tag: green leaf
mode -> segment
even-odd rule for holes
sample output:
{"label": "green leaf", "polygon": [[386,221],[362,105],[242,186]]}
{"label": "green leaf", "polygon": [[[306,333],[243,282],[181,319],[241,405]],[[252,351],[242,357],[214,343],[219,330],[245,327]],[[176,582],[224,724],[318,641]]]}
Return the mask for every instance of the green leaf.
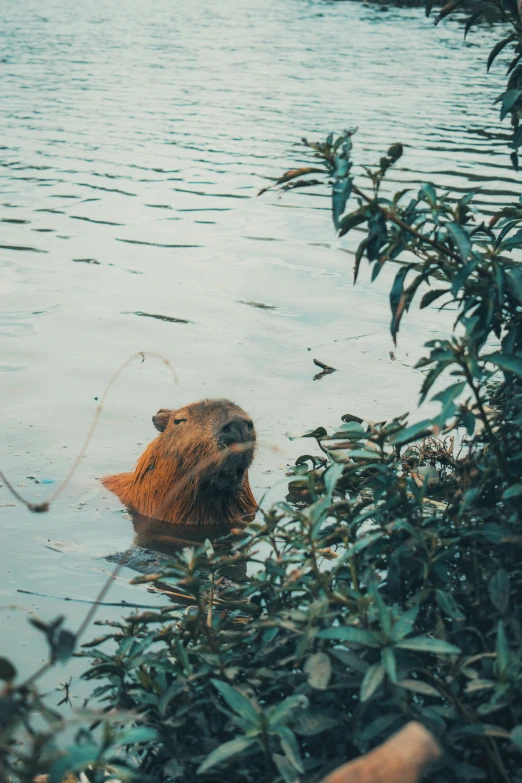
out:
{"label": "green leaf", "polygon": [[282,184],[299,177],[312,173],[319,173],[326,174],[325,170],[320,168],[314,167],[302,167],[304,168],[290,170],[283,174],[280,178],[276,180],[276,185]]}
{"label": "green leaf", "polygon": [[[520,304],[522,304],[522,271],[518,269],[507,269],[506,272],[506,278],[509,286],[512,291],[517,298]],[[520,128],[521,134],[521,144],[522,142],[522,128]]]}
{"label": "green leaf", "polygon": [[435,20],[435,26],[443,19],[450,14],[459,7],[463,5],[467,0],[451,0],[447,4],[443,6]]}
{"label": "green leaf", "polygon": [[517,35],[513,33],[509,36],[503,39],[496,44],[491,51],[487,63],[487,72],[488,72],[495,59],[498,55],[508,44],[517,39]]}
{"label": "green leaf", "polygon": [[70,658],[74,651],[76,642],[76,638],[74,634],[66,630],[59,630],[58,637],[56,643],[56,651],[58,659],[62,662],[64,662]]}
{"label": "green leaf", "polygon": [[463,392],[467,385],[466,380],[452,385],[451,385],[442,391],[431,397],[432,401],[437,401],[441,403],[444,409],[451,403]]}
{"label": "green leaf", "polygon": [[328,433],[324,427],[318,427],[313,430],[308,430],[302,433],[296,434],[287,433],[285,434],[288,439],[292,441],[297,439],[310,437],[317,438],[325,437]]}
{"label": "green leaf", "polygon": [[[368,237],[366,249],[367,257],[370,262],[377,260],[383,247],[387,241],[388,237],[387,226],[386,220],[382,212],[378,211],[372,214],[368,221]],[[374,268],[374,272],[380,270],[380,265],[376,264]]]}
{"label": "green leaf", "polygon": [[176,680],[172,685],[167,688],[163,693],[159,699],[157,705],[158,710],[162,716],[165,715],[168,706],[172,699],[176,697],[181,691],[184,687],[183,680]]}
{"label": "green leaf", "polygon": [[518,483],[512,485],[505,490],[502,495],[502,498],[506,500],[515,499],[522,495],[522,483]]}
{"label": "green leaf", "polygon": [[337,437],[347,439],[359,440],[364,434],[365,430],[360,421],[354,420],[344,421],[343,424],[337,427],[333,437]]}
{"label": "green leaf", "polygon": [[317,637],[325,639],[332,639],[340,641],[349,641],[372,647],[381,647],[376,635],[368,631],[350,626],[340,626],[338,627],[332,627],[318,632]]}
{"label": "green leaf", "polygon": [[381,649],[381,661],[384,668],[389,677],[392,682],[396,682],[397,677],[395,656],[391,647],[386,647]]}
{"label": "green leaf", "polygon": [[507,91],[500,96],[500,100],[502,101],[502,105],[500,113],[500,120],[502,121],[512,109],[514,109],[515,105],[519,100],[522,95],[522,90],[516,89],[512,89]]}
{"label": "green leaf", "polygon": [[249,700],[241,693],[227,683],[213,678],[211,682],[231,708],[251,725],[257,727],[260,723],[260,713],[257,712]]}
{"label": "green leaf", "polygon": [[305,736],[314,736],[338,726],[338,720],[332,716],[326,713],[306,711],[297,717],[293,723],[293,728],[296,733]]}
{"label": "green leaf", "polygon": [[509,733],[504,728],[497,726],[485,724],[469,724],[464,726],[458,727],[456,731],[461,735],[487,736],[498,737],[506,739],[510,738]]}
{"label": "green leaf", "polygon": [[344,463],[336,463],[328,468],[328,470],[324,474],[324,480],[326,492],[329,498],[331,498],[334,492],[336,486],[339,480],[342,476],[344,471],[345,466]]}
{"label": "green leaf", "polygon": [[336,230],[339,230],[340,226],[339,220],[345,208],[348,199],[351,193],[353,181],[353,177],[343,177],[345,178],[335,180],[332,190],[332,208],[333,220]]}
{"label": "green leaf", "polygon": [[309,684],[312,688],[320,690],[325,690],[328,686],[329,681],[332,673],[332,668],[330,658],[326,653],[319,652],[309,656],[303,667],[303,671],[307,675]]}
{"label": "green leaf", "polygon": [[300,754],[298,742],[292,730],[285,726],[280,726],[277,733],[279,734],[281,745],[285,755],[297,771],[304,775],[304,769]]}
{"label": "green leaf", "polygon": [[421,300],[420,305],[420,309],[423,309],[449,291],[450,289],[447,288],[443,289],[434,289],[429,291],[424,294]]}
{"label": "green leaf", "polygon": [[378,452],[371,449],[338,449],[330,447],[328,449],[329,455],[334,461],[344,465],[348,462],[357,459],[362,459],[374,461],[379,461],[381,458]]}
{"label": "green leaf", "polygon": [[491,579],[488,586],[488,590],[490,598],[493,604],[501,614],[505,613],[508,606],[510,593],[510,579],[508,574],[504,569],[500,568]]}
{"label": "green leaf", "polygon": [[506,372],[512,372],[522,379],[522,359],[516,356],[512,356],[499,352],[486,355],[479,357],[483,360],[488,361],[496,365]]}
{"label": "green leaf", "polygon": [[118,733],[117,737],[113,741],[113,746],[130,745],[144,743],[148,743],[158,739],[158,733],[154,728],[145,726],[136,726],[134,727],[130,727]]}
{"label": "green leaf", "polygon": [[461,651],[459,647],[439,639],[423,636],[416,636],[418,637],[409,638],[402,640],[396,643],[396,647],[417,651],[422,651],[437,654],[460,654]]}
{"label": "green leaf", "polygon": [[0,680],[7,681],[12,681],[16,677],[17,673],[16,669],[10,661],[4,657],[0,657]]}
{"label": "green leaf", "polygon": [[411,299],[403,289],[405,280],[408,273],[413,268],[414,264],[407,264],[399,269],[397,273],[389,295],[391,311],[392,311],[391,333],[395,343],[396,341],[396,336],[398,332],[401,319],[404,312],[408,307]]}
{"label": "green leaf", "polygon": [[513,742],[522,750],[522,724],[519,724],[512,729],[510,733],[510,737]]}
{"label": "green leaf", "polygon": [[272,729],[279,724],[288,721],[296,712],[307,709],[309,703],[307,697],[301,694],[299,694],[290,696],[283,700],[280,704],[270,707],[267,714],[269,726]]}
{"label": "green leaf", "polygon": [[465,283],[478,266],[478,262],[477,258],[473,258],[472,260],[465,264],[458,272],[453,279],[451,287],[451,292],[455,298],[459,291],[464,285]]}
{"label": "green leaf", "polygon": [[445,591],[438,589],[435,592],[436,601],[443,612],[453,619],[459,622],[465,620],[465,616],[458,606],[452,595]]}
{"label": "green leaf", "polygon": [[437,690],[437,689],[427,683],[417,679],[404,679],[397,682],[397,685],[415,693],[417,693],[430,696],[441,697],[441,694]]}
{"label": "green leaf", "polygon": [[446,226],[447,230],[457,247],[460,255],[463,261],[466,261],[471,251],[471,242],[466,230],[456,223],[448,223]]}
{"label": "green leaf", "polygon": [[360,698],[362,702],[367,701],[372,696],[382,683],[384,679],[385,671],[381,662],[373,664],[369,667],[362,681],[360,691]]}
{"label": "green leaf", "polygon": [[358,552],[365,549],[379,539],[383,538],[384,534],[382,531],[372,533],[368,531],[362,532],[353,545],[349,547],[337,562],[337,564],[344,562]]}
{"label": "green leaf", "polygon": [[299,783],[299,779],[294,766],[287,757],[273,752],[272,757],[279,772],[285,783]]}
{"label": "green leaf", "polygon": [[338,228],[340,237],[343,236],[352,229],[369,219],[366,213],[366,208],[363,210],[359,210],[345,216],[340,220]]}
{"label": "green leaf", "polygon": [[483,5],[480,9],[471,15],[466,22],[465,29],[464,38],[465,40],[469,31],[473,25],[484,13],[486,9],[486,5]]}
{"label": "green leaf", "polygon": [[48,783],[62,783],[67,772],[81,772],[98,759],[100,753],[100,749],[97,745],[91,744],[73,745],[68,748],[65,755],[53,763],[51,767],[49,776]]}
{"label": "green leaf", "polygon": [[430,205],[434,205],[437,199],[435,190],[431,183],[424,183],[421,187],[419,191],[419,198],[426,200]]}
{"label": "green leaf", "polygon": [[422,438],[432,434],[431,426],[433,421],[429,420],[423,420],[413,425],[406,427],[389,437],[389,443],[396,446],[403,445]]}
{"label": "green leaf", "polygon": [[251,747],[257,740],[254,738],[238,737],[223,744],[210,753],[197,770],[197,774],[201,774],[221,763]]}
{"label": "green leaf", "polygon": [[447,419],[456,412],[455,401],[462,393],[466,388],[467,384],[466,380],[458,383],[453,384],[437,394],[433,396],[432,400],[435,401],[440,402],[442,406],[438,419],[438,423],[441,428],[445,425]]}
{"label": "green leaf", "polygon": [[510,659],[509,646],[505,632],[503,621],[499,621],[497,627],[496,652],[497,657],[496,662],[498,672],[501,674],[505,673],[509,665]]}
{"label": "green leaf", "polygon": [[398,641],[408,635],[413,628],[418,614],[419,607],[417,606],[411,608],[401,615],[398,620],[394,623],[392,631],[392,638],[394,641]]}
{"label": "green leaf", "polygon": [[391,614],[390,611],[384,602],[382,597],[376,584],[372,582],[369,588],[369,593],[371,594],[375,607],[376,607],[381,627],[386,637],[391,636],[392,626]]}
{"label": "green leaf", "polygon": [[476,678],[469,681],[466,685],[465,691],[467,694],[472,693],[483,690],[495,688],[495,681],[480,678]]}

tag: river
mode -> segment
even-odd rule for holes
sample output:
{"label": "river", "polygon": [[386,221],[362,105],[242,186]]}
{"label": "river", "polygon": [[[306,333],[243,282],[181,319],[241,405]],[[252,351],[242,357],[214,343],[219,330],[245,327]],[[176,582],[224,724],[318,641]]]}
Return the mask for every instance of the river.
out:
{"label": "river", "polygon": [[[28,610],[47,620],[63,612],[74,631],[111,568],[105,557],[132,546],[132,526],[116,500],[100,489],[99,476],[129,468],[154,433],[150,417],[159,407],[174,407],[205,397],[231,397],[254,416],[262,445],[250,476],[258,499],[270,487],[269,500],[283,496],[286,466],[308,446],[286,440],[285,432],[336,424],[344,412],[380,419],[416,408],[419,373],[411,368],[425,341],[449,328],[433,311],[411,310],[394,349],[389,334],[388,291],[393,270],[384,270],[377,283],[352,285],[353,241],[334,238],[326,192],[255,195],[271,178],[307,159],[295,142],[357,125],[355,152],[357,163],[374,163],[393,141],[405,144],[405,154],[390,179],[398,187],[429,180],[455,189],[480,188],[479,203],[519,196],[492,101],[502,88],[499,66],[487,77],[486,56],[496,37],[488,27],[475,31],[463,45],[461,25],[454,21],[435,28],[420,10],[317,0],[234,0],[185,2],[136,0],[72,3],[60,0],[3,0],[0,11],[0,100],[2,108],[0,199],[0,392],[3,404],[0,465],[20,492],[35,502],[45,500],[63,479],[77,455],[109,377],[133,353],[153,350],[169,359],[179,379],[176,385],[163,364],[149,356],[126,369],[111,391],[87,453],[69,485],[47,514],[31,514],[1,487],[0,652],[12,658],[26,672],[44,660],[46,646],[26,620]],[[158,599],[128,582],[131,572],[123,569],[105,601],[154,604]],[[317,382],[313,357],[338,369]],[[99,616],[119,617],[121,608],[103,607]]]}

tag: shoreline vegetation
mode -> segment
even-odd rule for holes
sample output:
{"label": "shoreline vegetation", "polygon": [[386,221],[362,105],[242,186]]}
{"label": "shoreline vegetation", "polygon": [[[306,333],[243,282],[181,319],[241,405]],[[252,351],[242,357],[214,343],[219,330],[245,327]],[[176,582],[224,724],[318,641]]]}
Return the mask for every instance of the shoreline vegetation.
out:
{"label": "shoreline vegetation", "polygon": [[[319,143],[303,140],[311,165],[287,171],[267,189],[285,190],[328,184],[331,190],[333,226],[340,237],[357,230],[354,283],[362,263],[369,263],[375,280],[386,262],[401,261],[390,292],[391,334],[396,342],[414,300],[423,307],[451,308],[456,313],[453,336],[426,342],[419,399],[439,402],[439,414],[412,424],[405,415],[385,422],[366,421],[348,412],[333,431],[316,423],[296,437],[309,445],[291,470],[287,500],[263,509],[247,529],[235,529],[215,546],[208,541],[159,561],[157,571],[136,576],[134,583],[160,587],[167,601],[157,610],[134,610],[118,621],[95,620],[101,636],[85,642],[86,631],[111,585],[109,579],[75,634],[67,628],[64,616],[48,622],[29,620],[48,642],[49,662],[22,682],[12,661],[0,658],[0,781],[31,783],[41,774],[49,781],[203,781],[316,783],[345,763],[373,749],[411,721],[423,724],[444,751],[427,776],[430,783],[520,783],[522,750],[522,303],[522,198],[485,217],[474,206],[472,191],[457,199],[428,183],[393,195],[383,186],[388,172],[405,152],[394,143],[378,162],[354,176],[354,131],[346,131]],[[465,31],[493,10],[504,23],[503,36],[490,52],[488,70],[501,52],[513,52],[506,87],[498,99],[501,120],[512,120],[508,148],[515,171],[522,137],[522,25],[515,0],[496,0],[474,6]],[[43,673],[74,655],[85,658],[84,680],[93,688],[87,704],[67,719],[38,688]],[[455,1],[438,11],[438,20],[470,7]],[[232,568],[247,574],[243,579],[228,582],[223,575]]]}

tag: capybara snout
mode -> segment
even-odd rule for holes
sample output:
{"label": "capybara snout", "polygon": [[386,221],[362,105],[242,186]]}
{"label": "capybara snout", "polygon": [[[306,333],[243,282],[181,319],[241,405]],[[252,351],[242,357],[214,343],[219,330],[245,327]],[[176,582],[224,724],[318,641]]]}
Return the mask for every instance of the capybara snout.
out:
{"label": "capybara snout", "polygon": [[151,418],[160,434],[148,447],[138,462],[134,472],[119,474],[101,479],[105,486],[116,494],[125,505],[141,514],[175,524],[239,525],[250,521],[255,513],[256,505],[250,487],[247,473],[254,456],[256,437],[253,421],[240,407],[225,399],[199,401],[177,410],[161,409]]}
{"label": "capybara snout", "polygon": [[222,426],[219,435],[220,440],[227,448],[235,443],[240,444],[255,440],[255,436],[253,424],[251,420],[240,418],[233,418]]}

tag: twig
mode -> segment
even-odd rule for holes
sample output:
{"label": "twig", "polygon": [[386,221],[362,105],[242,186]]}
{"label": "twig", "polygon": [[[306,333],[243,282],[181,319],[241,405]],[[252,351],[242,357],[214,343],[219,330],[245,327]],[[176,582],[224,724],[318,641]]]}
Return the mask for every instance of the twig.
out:
{"label": "twig", "polygon": [[480,413],[480,416],[486,430],[490,444],[495,454],[504,475],[505,480],[509,482],[511,479],[511,473],[507,463],[500,449],[496,438],[493,432],[478,390],[475,385],[468,366],[464,361],[460,365],[462,368],[468,384],[472,390]]}
{"label": "twig", "polygon": [[85,599],[74,598],[49,595],[34,591],[25,590],[20,588],[16,590],[19,593],[42,597],[49,599],[60,600],[70,602],[81,603],[93,605],[97,603],[98,606],[104,606],[125,608],[134,609],[132,608],[143,609],[155,609],[158,607],[151,605],[144,605],[132,603],[128,603],[124,601],[118,602],[114,602],[92,601]]}
{"label": "twig", "polygon": [[122,562],[118,563],[102,587],[92,606],[88,612],[75,636],[77,642],[85,631],[102,601],[104,597],[107,593],[112,583],[125,563],[125,559]]}
{"label": "twig", "polygon": [[121,374],[135,359],[140,358],[143,364],[146,355],[157,358],[165,364],[172,374],[175,384],[179,383],[174,369],[169,361],[160,354],[148,351],[135,353],[119,367],[110,379],[100,399],[93,419],[84,442],[77,457],[68,473],[60,485],[48,500],[35,504],[22,497],[12,485],[6,477],[4,473],[0,470],[0,478],[5,484],[7,488],[15,498],[26,506],[30,511],[38,513],[47,512],[52,502],[63,492],[76,470],[85,453],[94,433],[108,393],[117,379]]}

